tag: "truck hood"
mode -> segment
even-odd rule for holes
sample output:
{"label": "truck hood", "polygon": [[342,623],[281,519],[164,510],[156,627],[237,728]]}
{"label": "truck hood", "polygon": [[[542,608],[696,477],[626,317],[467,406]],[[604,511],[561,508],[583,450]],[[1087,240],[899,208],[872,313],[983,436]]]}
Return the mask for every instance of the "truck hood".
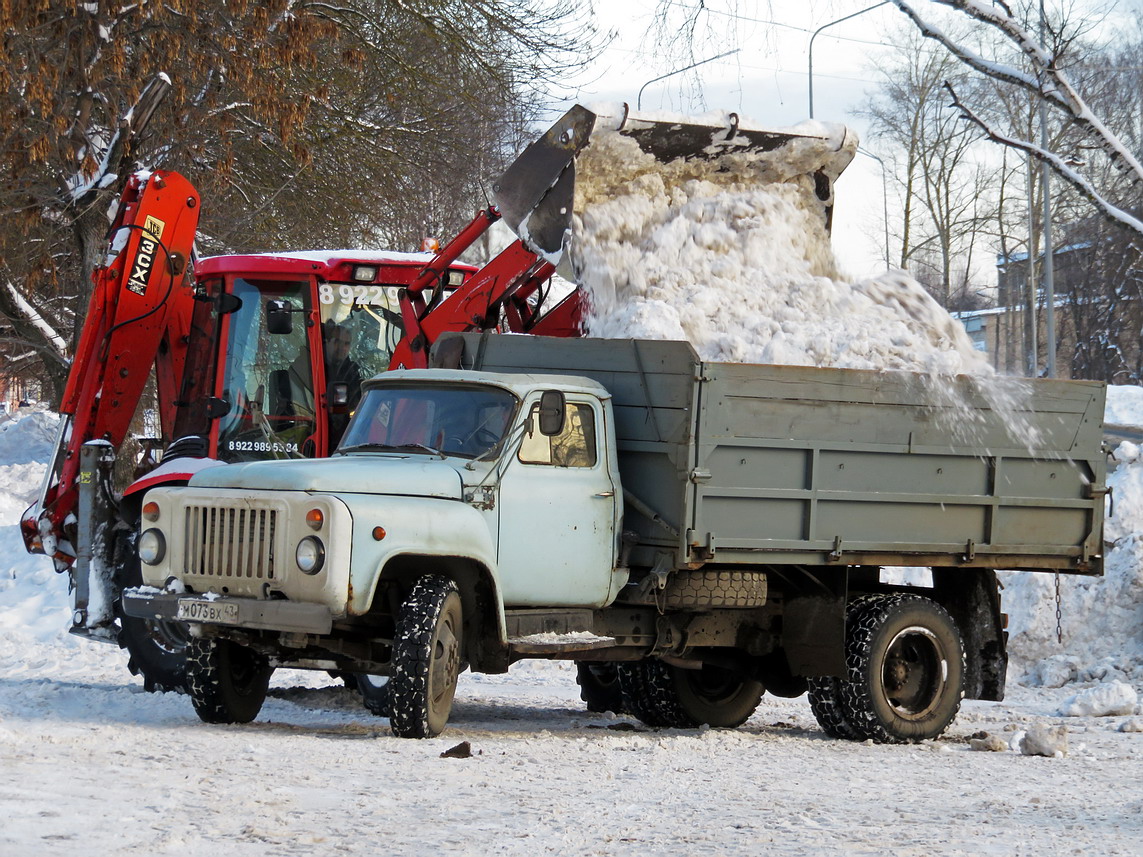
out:
{"label": "truck hood", "polygon": [[200,472],[191,479],[191,486],[202,487],[384,494],[443,498],[460,500],[463,496],[461,475],[449,461],[427,456],[401,456],[389,454],[356,454],[320,460],[269,461],[229,464]]}

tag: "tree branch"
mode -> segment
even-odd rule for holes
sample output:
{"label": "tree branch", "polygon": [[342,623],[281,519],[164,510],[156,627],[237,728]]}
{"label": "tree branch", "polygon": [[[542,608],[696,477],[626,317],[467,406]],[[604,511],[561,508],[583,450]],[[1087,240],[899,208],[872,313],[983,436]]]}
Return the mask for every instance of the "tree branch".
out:
{"label": "tree branch", "polygon": [[1055,172],[1094,204],[1111,220],[1132,230],[1143,238],[1143,222],[1112,203],[1099,193],[1089,180],[1071,167],[1059,156],[1031,142],[1000,133],[960,100],[953,86],[946,82],[945,87],[950,94],[953,106],[960,110],[964,117],[979,127],[989,139],[1005,146],[1025,152],[1040,162],[1049,164]]}

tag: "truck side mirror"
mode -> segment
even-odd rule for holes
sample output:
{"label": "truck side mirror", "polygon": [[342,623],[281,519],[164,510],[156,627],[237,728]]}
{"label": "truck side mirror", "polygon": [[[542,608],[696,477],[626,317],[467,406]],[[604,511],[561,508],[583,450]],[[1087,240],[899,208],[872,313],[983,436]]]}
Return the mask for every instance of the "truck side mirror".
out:
{"label": "truck side mirror", "polygon": [[541,393],[540,406],[538,414],[539,430],[542,435],[549,437],[557,435],[563,431],[566,415],[566,400],[563,392],[558,390],[548,390]]}
{"label": "truck side mirror", "polygon": [[290,334],[293,330],[292,317],[287,301],[271,300],[266,303],[266,323],[267,331],[271,334]]}

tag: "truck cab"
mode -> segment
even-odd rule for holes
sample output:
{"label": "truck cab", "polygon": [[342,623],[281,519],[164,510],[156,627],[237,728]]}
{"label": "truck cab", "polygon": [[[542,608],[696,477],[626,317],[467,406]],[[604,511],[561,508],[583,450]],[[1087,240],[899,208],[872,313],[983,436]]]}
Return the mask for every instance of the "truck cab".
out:
{"label": "truck cab", "polygon": [[[395,370],[370,380],[335,456],[326,461],[253,461],[212,468],[193,476],[188,487],[152,490],[143,509],[139,544],[144,586],[124,596],[130,612],[193,623],[192,650],[207,649],[212,655],[192,655],[188,660],[193,699],[198,663],[225,649],[227,659],[257,657],[261,676],[274,665],[391,675],[402,656],[402,623],[423,599],[417,588],[427,580],[450,588],[458,600],[458,627],[450,632],[475,670],[503,671],[509,660],[509,633],[521,633],[520,617],[539,619],[568,610],[584,613],[610,605],[627,582],[627,571],[619,567],[622,503],[610,396],[604,386],[583,377],[437,370]],[[214,699],[201,704],[223,720],[244,719],[248,710]]]}

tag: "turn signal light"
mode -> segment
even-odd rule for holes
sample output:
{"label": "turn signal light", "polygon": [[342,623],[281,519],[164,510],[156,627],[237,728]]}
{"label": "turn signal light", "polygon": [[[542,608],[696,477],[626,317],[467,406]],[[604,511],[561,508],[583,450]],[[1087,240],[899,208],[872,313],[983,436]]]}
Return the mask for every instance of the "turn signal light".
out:
{"label": "turn signal light", "polygon": [[153,522],[158,521],[160,516],[160,509],[158,504],[154,501],[150,501],[145,503],[142,509],[142,516],[147,520]]}
{"label": "turn signal light", "polygon": [[308,511],[305,518],[307,524],[314,530],[320,530],[324,524],[324,514],[321,509],[315,508]]}
{"label": "turn signal light", "polygon": [[384,539],[387,534],[385,529],[381,526],[373,527],[372,535],[375,540],[380,541]]}

